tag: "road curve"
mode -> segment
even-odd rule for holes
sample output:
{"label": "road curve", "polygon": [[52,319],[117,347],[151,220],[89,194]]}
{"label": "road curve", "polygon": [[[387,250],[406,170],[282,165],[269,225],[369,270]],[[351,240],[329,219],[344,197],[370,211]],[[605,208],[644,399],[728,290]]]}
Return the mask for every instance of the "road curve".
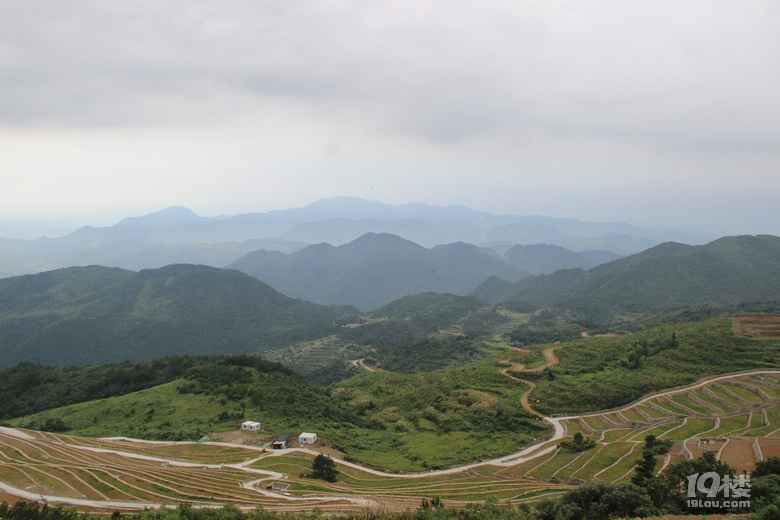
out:
{"label": "road curve", "polygon": [[[385,472],[340,459],[333,458],[338,464],[378,476],[405,479],[414,479],[442,475],[450,475],[486,465],[505,467],[516,465],[546,455],[557,448],[557,441],[566,435],[564,421],[597,415],[605,412],[601,411],[584,414],[558,417],[550,417],[535,413],[553,426],[553,436],[514,453],[495,459],[476,462],[447,469],[420,473],[408,473],[402,474]],[[342,500],[368,508],[376,504],[365,498],[340,495],[325,495],[317,497],[291,497],[264,490],[260,485],[263,481],[284,478],[280,473],[247,467],[261,458],[278,456],[295,452],[318,456],[319,452],[304,448],[289,448],[265,453],[263,457],[259,457],[237,464],[225,464],[221,466],[235,468],[260,477],[243,485],[263,495],[288,501],[327,501]],[[36,494],[0,482],[0,490],[23,499],[98,508],[128,509],[132,510],[175,506],[152,503],[90,500]],[[756,374],[771,374],[780,375],[780,369],[758,369],[757,370],[726,374],[706,378],[684,387],[679,387],[648,395],[620,409],[629,408],[656,398],[698,388],[715,381]],[[65,444],[72,448],[91,452],[112,454],[129,458],[166,463],[174,466],[191,467],[205,467],[200,464],[156,457],[119,450],[72,444]],[[0,433],[27,440],[39,440],[26,432],[8,427],[0,427]],[[260,451],[260,448],[228,443],[215,442],[210,444]],[[547,367],[552,366],[553,359],[557,362],[553,346],[545,356]],[[115,437],[129,442],[148,443],[155,442],[121,437]],[[163,442],[170,445],[196,444],[192,442]],[[197,505],[206,508],[218,508],[222,505]],[[514,379],[519,379],[507,374]]]}

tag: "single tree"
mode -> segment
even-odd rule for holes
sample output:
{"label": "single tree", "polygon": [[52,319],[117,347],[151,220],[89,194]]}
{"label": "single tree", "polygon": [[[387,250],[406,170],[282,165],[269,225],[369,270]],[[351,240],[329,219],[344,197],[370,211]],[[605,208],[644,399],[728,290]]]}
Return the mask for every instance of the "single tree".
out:
{"label": "single tree", "polygon": [[309,476],[312,478],[324,480],[328,482],[336,482],[338,473],[334,462],[330,457],[319,453],[313,460],[312,465],[312,470]]}

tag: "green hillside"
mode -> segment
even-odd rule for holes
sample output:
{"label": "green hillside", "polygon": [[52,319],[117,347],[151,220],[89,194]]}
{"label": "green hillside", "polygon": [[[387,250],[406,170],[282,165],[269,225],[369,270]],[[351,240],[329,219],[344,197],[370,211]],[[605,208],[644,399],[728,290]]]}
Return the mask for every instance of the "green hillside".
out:
{"label": "green hillside", "polygon": [[[179,377],[161,385],[104,399],[92,400],[40,412],[11,420],[11,424],[36,429],[51,429],[89,436],[127,436],[150,439],[195,440],[206,434],[234,429],[245,419],[259,418],[268,431],[282,433],[288,429],[313,428],[337,431],[344,425],[360,427],[360,418],[349,407],[331,399],[325,390],[310,385],[301,377],[281,365],[250,356],[222,356],[183,359],[190,367]],[[71,373],[89,374],[90,366],[79,369],[70,369]],[[139,364],[138,371],[148,370],[150,363]]]}
{"label": "green hillside", "polygon": [[[130,436],[150,439],[195,440],[204,435],[233,430],[245,419],[260,420],[264,428],[263,438],[271,439],[282,433],[298,434],[298,430],[318,432],[324,441],[353,459],[375,466],[398,471],[416,471],[445,467],[481,458],[498,457],[547,434],[547,426],[522,408],[519,398],[528,387],[498,373],[494,360],[473,364],[466,368],[407,376],[389,373],[365,373],[328,389],[311,386],[304,379],[278,364],[247,356],[222,356],[215,358],[196,358],[181,377],[167,383],[124,395],[74,404],[7,420],[12,426],[51,430],[89,436]],[[71,375],[89,374],[90,367],[68,369]],[[483,435],[490,435],[490,442],[482,442]],[[18,395],[25,390],[16,388]]]}
{"label": "green hillside", "polygon": [[732,305],[745,302],[780,300],[780,238],[769,235],[725,237],[701,246],[690,246],[674,243],[665,243],[637,254],[600,265],[588,271],[576,269],[558,271],[552,274],[528,277],[510,285],[492,280],[476,290],[473,294],[488,302],[523,300],[542,306],[560,306],[603,320],[612,320],[616,314],[627,313],[648,314],[681,307],[700,305]]}
{"label": "green hillside", "polygon": [[702,322],[659,327],[626,336],[582,339],[562,344],[556,352],[560,360],[560,364],[547,370],[539,379],[530,397],[538,400],[537,409],[547,414],[584,412],[608,409],[626,404],[648,393],[691,383],[704,377],[731,372],[780,366],[780,339],[767,339],[735,334],[731,318],[721,318]]}
{"label": "green hillside", "polygon": [[39,274],[0,280],[0,369],[24,361],[63,365],[147,360],[168,355],[262,352],[268,348],[327,335],[335,331],[334,320],[353,309],[326,307],[288,298],[259,281],[240,272],[193,265],[173,265],[164,268],[134,272],[94,266],[71,268]]}

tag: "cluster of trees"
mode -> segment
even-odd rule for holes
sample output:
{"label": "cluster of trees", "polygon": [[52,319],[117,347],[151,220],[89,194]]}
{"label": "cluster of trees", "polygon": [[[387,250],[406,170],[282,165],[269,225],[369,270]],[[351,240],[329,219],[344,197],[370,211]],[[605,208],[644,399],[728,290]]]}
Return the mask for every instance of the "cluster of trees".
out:
{"label": "cluster of trees", "polygon": [[379,349],[385,349],[407,344],[424,339],[430,334],[453,325],[465,317],[471,328],[481,330],[487,321],[500,321],[503,317],[485,308],[485,304],[476,298],[459,296],[448,294],[421,293],[416,295],[403,297],[372,312],[367,316],[371,321],[355,328],[344,328],[337,333],[340,338],[362,345],[371,345]]}
{"label": "cluster of trees", "polygon": [[569,441],[562,441],[558,446],[563,450],[572,453],[577,453],[586,451],[596,446],[596,441],[589,438],[584,438],[581,433],[577,432],[573,437],[573,440]]}
{"label": "cluster of trees", "polygon": [[457,367],[485,356],[484,345],[479,341],[461,336],[438,338],[432,337],[386,349],[366,357],[366,363],[379,366],[383,369],[405,374],[411,374]]}
{"label": "cluster of trees", "polygon": [[568,341],[580,338],[583,331],[589,331],[598,329],[598,325],[579,316],[571,311],[555,308],[546,308],[532,314],[527,322],[515,328],[510,334],[511,341],[519,346]]}

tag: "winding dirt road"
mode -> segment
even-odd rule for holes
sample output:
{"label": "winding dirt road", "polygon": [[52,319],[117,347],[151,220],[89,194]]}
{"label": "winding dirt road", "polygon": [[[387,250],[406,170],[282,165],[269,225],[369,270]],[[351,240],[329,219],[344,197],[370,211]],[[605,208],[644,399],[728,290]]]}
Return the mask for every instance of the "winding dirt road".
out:
{"label": "winding dirt road", "polygon": [[[525,364],[518,363],[507,360],[501,361],[501,363],[510,365],[508,368],[500,370],[500,373],[514,380],[524,383],[530,387],[523,395],[521,399],[521,403],[524,408],[531,413],[539,417],[547,419],[548,417],[533,409],[530,400],[530,394],[537,385],[533,382],[517,377],[513,374],[531,373],[536,374],[540,373],[550,367],[557,365],[560,361],[555,352],[558,347],[551,347],[541,351],[545,359],[545,363],[539,366],[528,369]],[[516,351],[523,353],[530,353],[530,349],[523,349],[517,348]]]}

